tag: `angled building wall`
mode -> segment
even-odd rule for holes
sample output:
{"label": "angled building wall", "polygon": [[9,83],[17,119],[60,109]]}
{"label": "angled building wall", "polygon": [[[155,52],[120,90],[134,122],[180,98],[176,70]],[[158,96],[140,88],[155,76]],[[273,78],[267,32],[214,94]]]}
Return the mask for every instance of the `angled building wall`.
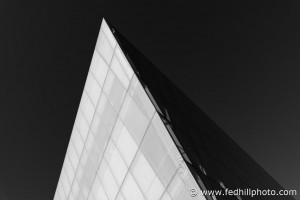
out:
{"label": "angled building wall", "polygon": [[191,189],[200,190],[198,185],[168,132],[155,108],[138,79],[105,21],[103,20],[79,108],[55,195],[54,200],[87,200],[115,200],[152,200],[187,199],[204,200],[205,198],[200,195],[193,197],[189,194]]}

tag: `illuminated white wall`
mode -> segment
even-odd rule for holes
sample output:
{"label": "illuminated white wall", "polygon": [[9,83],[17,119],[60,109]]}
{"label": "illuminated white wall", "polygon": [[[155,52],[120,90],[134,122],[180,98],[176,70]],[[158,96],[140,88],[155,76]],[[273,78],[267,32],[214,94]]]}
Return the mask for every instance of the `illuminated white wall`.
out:
{"label": "illuminated white wall", "polygon": [[66,155],[55,195],[54,200],[127,200],[173,200],[204,200],[204,196],[191,197],[190,189],[200,190],[160,118],[117,43],[105,21],[103,20],[84,90]]}

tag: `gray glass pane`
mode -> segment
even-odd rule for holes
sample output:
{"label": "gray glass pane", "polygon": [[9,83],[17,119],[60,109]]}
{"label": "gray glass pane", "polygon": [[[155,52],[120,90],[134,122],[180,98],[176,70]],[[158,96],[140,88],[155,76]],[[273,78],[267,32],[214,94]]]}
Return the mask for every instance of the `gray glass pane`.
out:
{"label": "gray glass pane", "polygon": [[61,175],[61,180],[62,186],[64,190],[65,195],[68,196],[70,189],[70,185],[69,181],[65,172],[65,170],[62,170]]}
{"label": "gray glass pane", "polygon": [[80,190],[81,193],[84,198],[85,199],[86,199],[90,190],[91,186],[91,185],[87,176],[86,177],[85,167],[81,167],[81,165],[79,165],[79,167],[77,171],[77,173],[79,169],[80,170],[78,174],[78,176],[76,176],[76,180],[77,179]]}
{"label": "gray glass pane", "polygon": [[85,141],[89,130],[89,126],[82,112],[80,111],[82,110],[78,110],[77,116],[76,119],[75,124],[81,136],[83,142],[84,141]]}
{"label": "gray glass pane", "polygon": [[76,152],[74,145],[71,143],[73,142],[71,142],[68,147],[67,154],[69,156],[73,169],[75,169],[76,171],[79,162],[79,158]]}
{"label": "gray glass pane", "polygon": [[99,177],[103,185],[103,187],[105,191],[108,198],[109,199],[114,199],[116,196],[119,189],[119,188],[111,171],[109,167],[103,159],[99,169],[98,174]]}
{"label": "gray glass pane", "polygon": [[134,177],[141,190],[148,200],[149,199],[158,199],[162,194],[164,190],[164,188],[150,164],[145,157],[141,152],[139,152],[136,157],[132,165],[131,170],[132,174]]}
{"label": "gray glass pane", "polygon": [[167,150],[169,150],[174,143],[171,138],[170,135],[162,121],[160,117],[156,112],[153,117],[152,122],[151,122],[156,131],[157,134],[160,138],[166,149]]}
{"label": "gray glass pane", "polygon": [[183,196],[184,192],[184,183],[180,176],[177,173],[172,180],[167,190],[168,190],[168,192],[172,198],[173,199],[179,200],[186,199],[190,196],[188,195]]}
{"label": "gray glass pane", "polygon": [[83,158],[86,154],[86,161],[82,161],[81,163],[83,168],[83,170],[85,174],[87,182],[89,185],[90,188],[92,186],[92,182],[96,173],[97,168],[95,166],[91,158],[91,157],[86,149],[85,148],[82,156],[82,160],[85,158]]}
{"label": "gray glass pane", "polygon": [[71,184],[73,180],[75,175],[75,171],[74,171],[73,167],[69,158],[69,156],[66,156],[65,159],[64,165],[64,169],[68,178],[69,183]]}
{"label": "gray glass pane", "polygon": [[108,100],[106,96],[102,93],[102,95],[101,95],[97,109],[97,113],[98,113],[100,117],[108,132],[111,132],[112,129],[117,117],[117,114],[115,110],[111,104]]}
{"label": "gray glass pane", "polygon": [[94,51],[94,54],[92,60],[91,66],[90,68],[91,72],[94,76],[97,81],[101,87],[103,86],[106,75],[108,70],[108,66],[98,52],[99,51]]}
{"label": "gray glass pane", "polygon": [[95,167],[97,168],[100,162],[101,158],[102,151],[99,149],[97,141],[95,138],[93,133],[90,133],[87,139],[86,144],[85,146],[92,161]]}
{"label": "gray glass pane", "polygon": [[131,163],[138,148],[138,147],[136,143],[126,127],[124,125],[121,120],[119,120],[117,121],[112,134],[112,139],[117,147],[124,160],[128,167]]}
{"label": "gray glass pane", "polygon": [[162,161],[162,162],[157,171],[157,173],[160,179],[164,186],[167,186],[170,181],[175,173],[176,171],[176,166],[175,166],[173,161],[172,160],[169,156],[170,155],[166,155]]}
{"label": "gray glass pane", "polygon": [[95,114],[91,129],[96,142],[98,147],[100,151],[100,153],[104,151],[105,146],[108,140],[110,134],[106,129],[103,123],[98,114]]}
{"label": "gray glass pane", "polygon": [[116,199],[117,200],[125,200],[125,199],[121,192],[120,191]]}
{"label": "gray glass pane", "polygon": [[127,76],[130,81],[131,77],[132,79],[133,71],[127,60],[125,56],[121,50],[119,45],[117,45],[115,52],[116,57],[117,55],[118,60],[120,63]]}
{"label": "gray glass pane", "polygon": [[112,63],[111,61],[111,66],[110,66],[112,71],[113,71],[117,78],[118,78],[125,88],[128,88],[129,82],[129,80],[122,67],[119,61],[116,56],[116,54],[113,58]]}
{"label": "gray glass pane", "polygon": [[139,144],[144,134],[149,123],[149,120],[148,120],[140,109],[132,99],[129,95],[127,95],[123,104],[122,108],[120,112],[120,116],[123,121],[125,125],[136,142],[138,144]]}
{"label": "gray glass pane", "polygon": [[96,106],[101,92],[101,88],[99,84],[92,73],[90,71],[87,78],[87,81],[84,90],[91,100],[94,106]]}
{"label": "gray glass pane", "polygon": [[145,195],[147,200],[155,200],[160,199],[160,198],[162,195],[165,189],[158,177],[156,176],[152,182]]}
{"label": "gray glass pane", "polygon": [[110,43],[107,39],[107,38],[103,32],[104,31],[100,31],[96,46],[96,48],[97,50],[104,59],[108,65],[110,63],[113,53],[113,48]]}
{"label": "gray glass pane", "polygon": [[92,196],[94,195],[90,193],[88,197],[88,200],[95,200],[94,196]]}
{"label": "gray glass pane", "polygon": [[141,145],[141,149],[144,154],[147,158],[151,164],[156,170],[157,171],[167,153],[167,152],[159,137],[157,135],[155,130],[151,124],[150,125],[147,130],[146,134],[143,141]]}
{"label": "gray glass pane", "polygon": [[130,173],[128,173],[125,180],[123,185],[122,188],[122,192],[126,200],[143,200],[145,199],[143,195],[135,181]]}
{"label": "gray glass pane", "polygon": [[60,181],[57,188],[58,191],[58,195],[61,200],[65,200],[66,198],[66,196],[63,188],[61,183]]}
{"label": "gray glass pane", "polygon": [[99,176],[96,176],[94,182],[92,189],[92,193],[95,199],[96,200],[108,200],[108,199],[105,192],[100,180],[98,177]]}
{"label": "gray glass pane", "polygon": [[73,183],[72,184],[72,193],[75,199],[79,199],[77,198],[81,195],[79,185],[77,181],[77,179],[74,179]]}
{"label": "gray glass pane", "polygon": [[172,199],[168,193],[167,191],[166,191],[160,200],[172,200]]}
{"label": "gray glass pane", "polygon": [[145,116],[149,119],[151,119],[155,111],[155,109],[153,105],[143,88],[136,76],[134,75],[131,82],[129,90],[129,92],[132,97],[139,107],[143,112]]}
{"label": "gray glass pane", "polygon": [[106,94],[108,98],[108,99],[115,109],[117,111],[119,110],[122,102],[124,98],[125,93],[125,89],[124,87],[119,80],[113,73],[114,72],[109,71],[104,87],[104,91]]}
{"label": "gray glass pane", "polygon": [[68,200],[75,200],[74,196],[73,196],[72,192],[70,192]]}
{"label": "gray glass pane", "polygon": [[[73,144],[76,150],[77,155],[80,156],[82,152],[84,145],[84,144],[78,130],[77,131],[77,127],[75,127],[74,126],[73,131],[71,138],[71,141]],[[75,171],[76,169],[75,167],[75,169],[73,168]]]}
{"label": "gray glass pane", "polygon": [[111,170],[114,177],[118,184],[120,186],[123,181],[128,169],[119,151],[113,143],[111,140],[106,149],[105,156],[106,161]]}

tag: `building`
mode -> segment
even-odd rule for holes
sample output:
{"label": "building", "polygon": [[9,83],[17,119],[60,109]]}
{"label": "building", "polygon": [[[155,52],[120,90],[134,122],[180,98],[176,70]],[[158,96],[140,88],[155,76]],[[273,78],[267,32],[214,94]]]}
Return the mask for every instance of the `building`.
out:
{"label": "building", "polygon": [[[112,26],[108,24],[103,20],[75,122],[56,191],[54,200],[104,200],[108,199],[125,200],[162,200],[249,199],[258,199],[262,198],[236,195],[230,196],[202,195],[201,191],[214,189],[223,191],[227,188],[234,189],[238,188],[265,189],[279,190],[283,188],[258,165],[188,98],[160,72],[132,45]],[[273,196],[265,196],[264,199],[281,199]],[[286,196],[285,199],[294,199]]]}

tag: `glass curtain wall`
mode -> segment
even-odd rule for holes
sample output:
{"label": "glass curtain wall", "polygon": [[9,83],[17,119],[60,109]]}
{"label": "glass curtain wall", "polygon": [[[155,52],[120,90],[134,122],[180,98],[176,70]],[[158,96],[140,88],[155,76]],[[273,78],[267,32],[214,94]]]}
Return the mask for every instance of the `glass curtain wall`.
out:
{"label": "glass curtain wall", "polygon": [[[103,20],[89,71],[67,151],[55,195],[54,200],[186,200],[190,199],[197,200],[206,200],[199,194],[200,190],[154,107],[136,76],[105,21]],[[189,192],[194,189],[199,192],[195,197]]]}

